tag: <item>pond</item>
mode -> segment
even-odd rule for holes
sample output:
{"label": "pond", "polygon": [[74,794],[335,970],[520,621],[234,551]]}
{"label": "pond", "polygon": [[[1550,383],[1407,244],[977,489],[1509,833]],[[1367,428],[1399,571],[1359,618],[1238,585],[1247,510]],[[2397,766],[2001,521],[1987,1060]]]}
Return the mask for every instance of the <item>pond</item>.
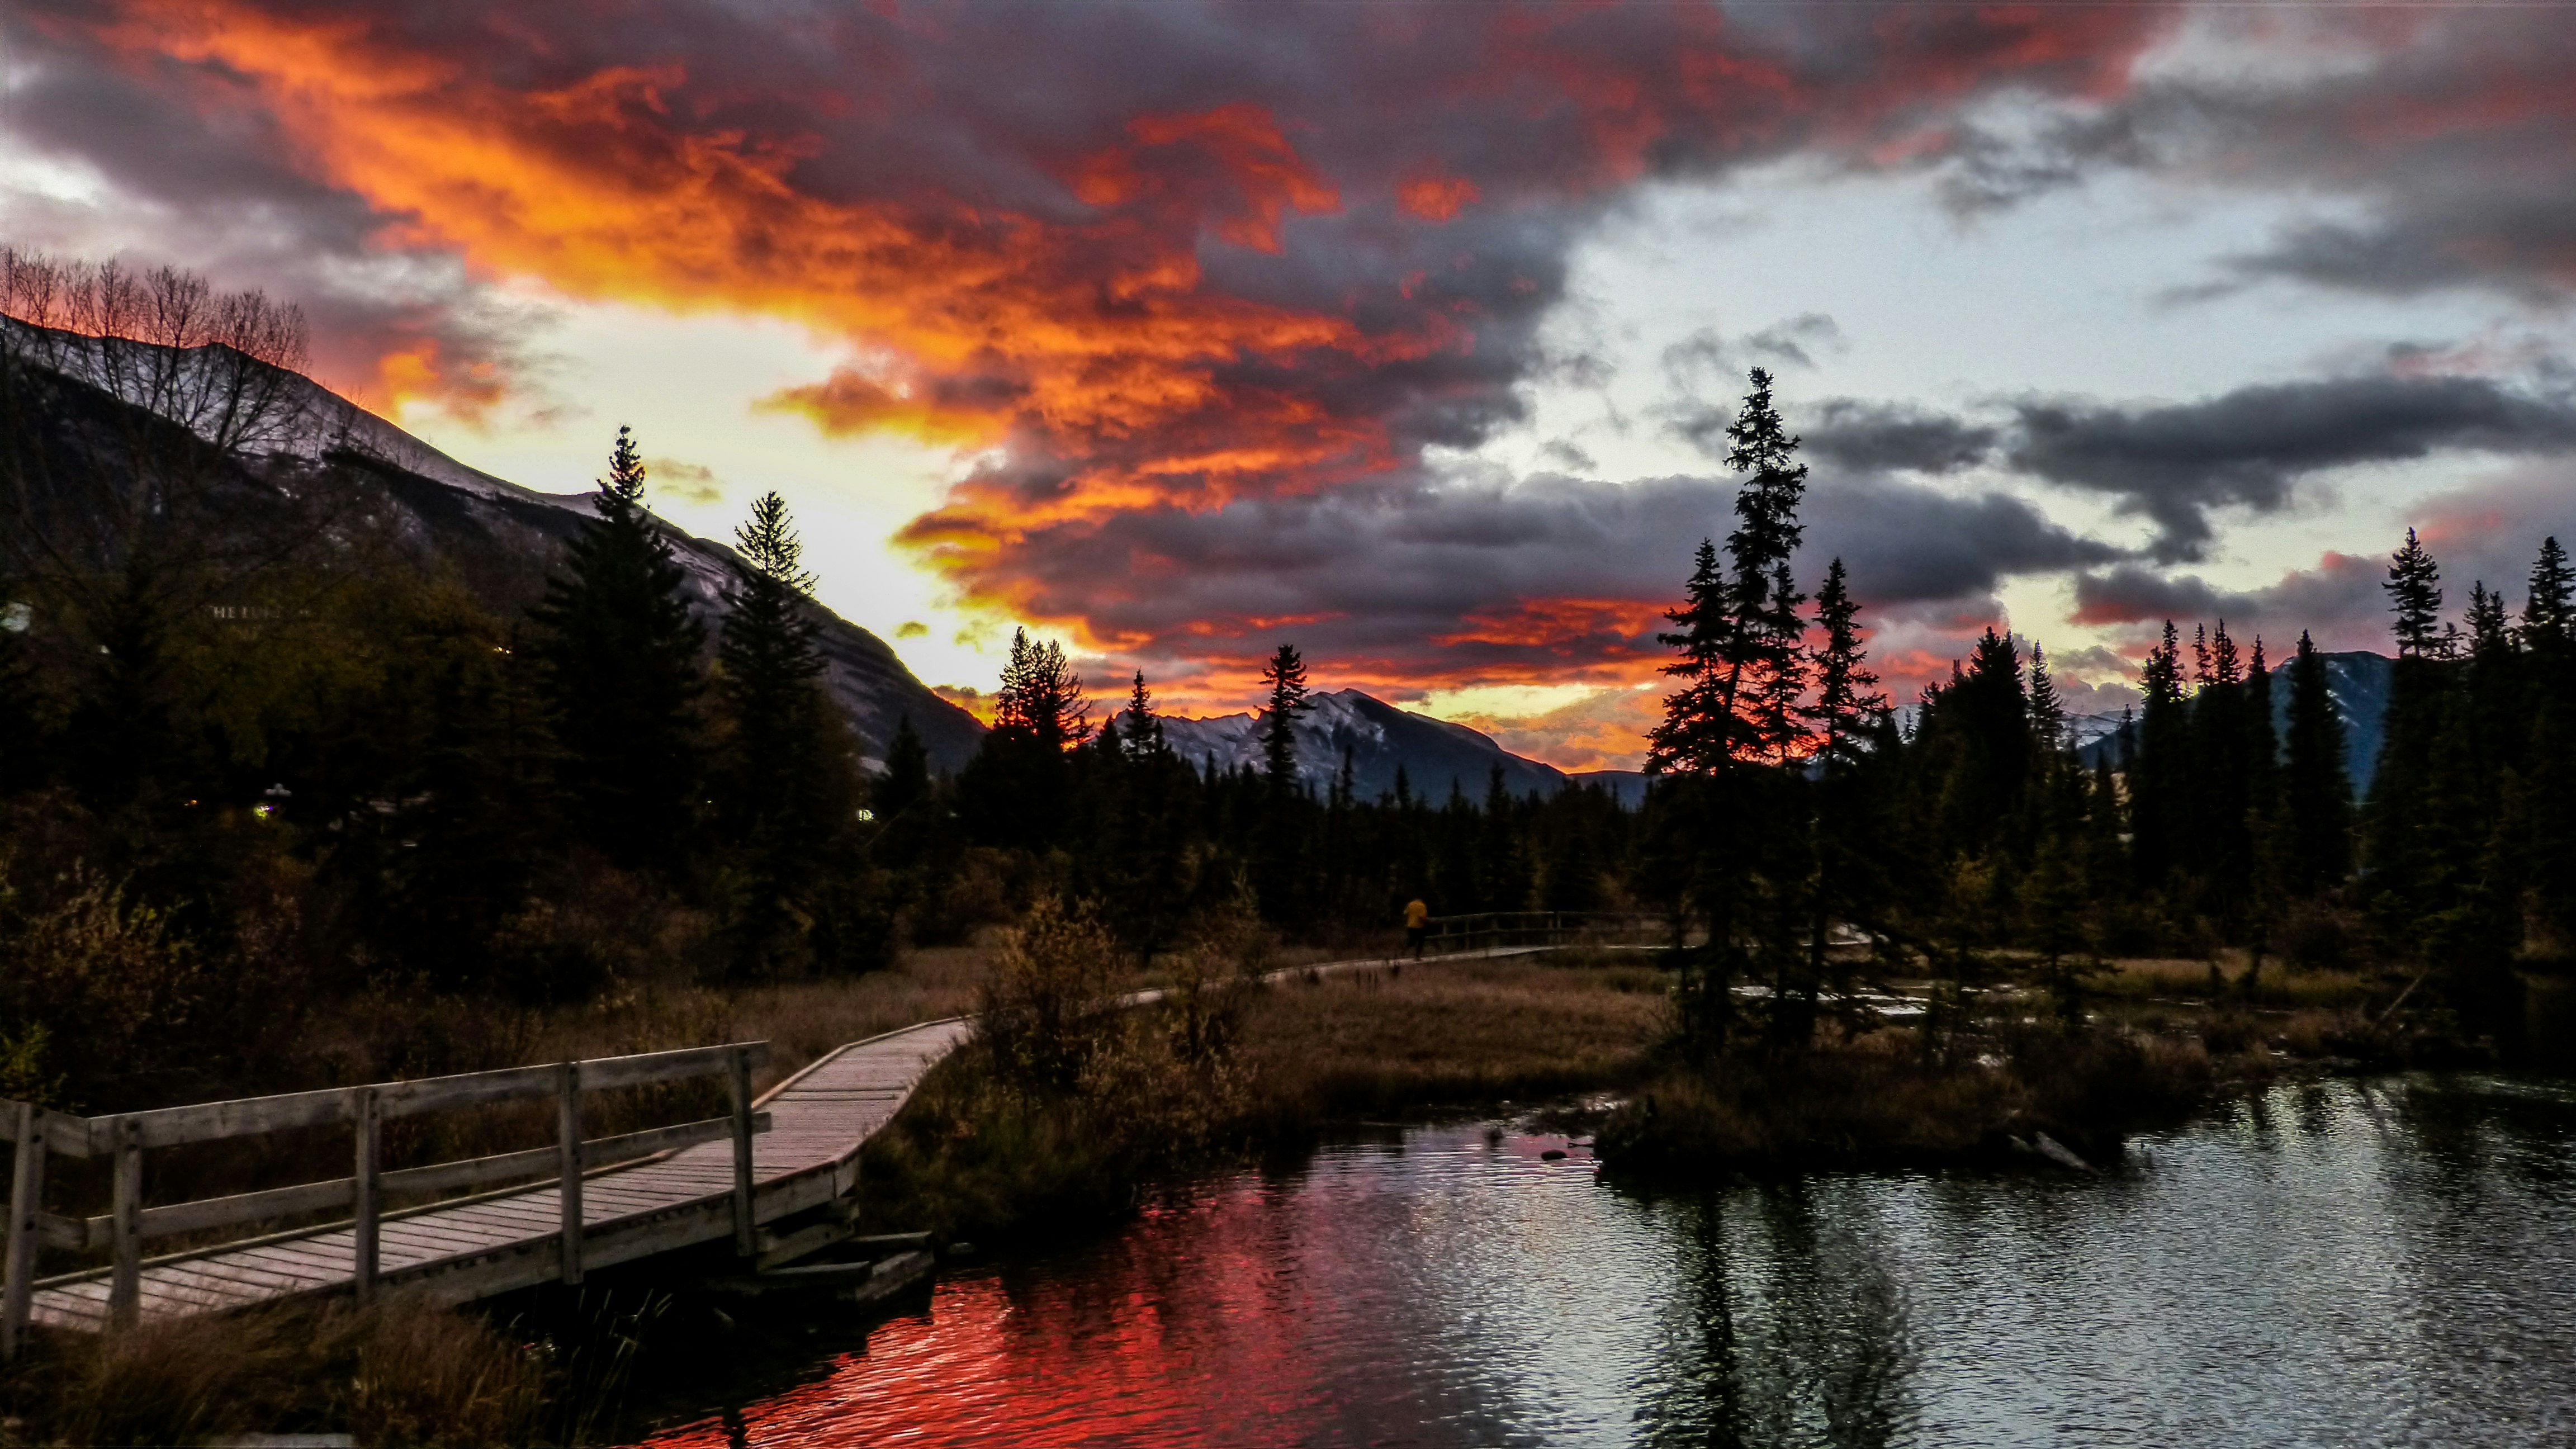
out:
{"label": "pond", "polygon": [[656,1445],[1908,1445],[2576,1444],[2576,1089],[2541,1079],[2424,1076],[2283,1086],[2175,1132],[2140,1138],[2113,1170],[1820,1175],[1692,1192],[1645,1193],[1602,1181],[1582,1145],[1499,1122],[1407,1127],[1325,1145],[1294,1170],[1227,1174],[1196,1185],[1112,1234],[1047,1253],[946,1272],[924,1314],[823,1330],[817,1355],[650,1441]]}

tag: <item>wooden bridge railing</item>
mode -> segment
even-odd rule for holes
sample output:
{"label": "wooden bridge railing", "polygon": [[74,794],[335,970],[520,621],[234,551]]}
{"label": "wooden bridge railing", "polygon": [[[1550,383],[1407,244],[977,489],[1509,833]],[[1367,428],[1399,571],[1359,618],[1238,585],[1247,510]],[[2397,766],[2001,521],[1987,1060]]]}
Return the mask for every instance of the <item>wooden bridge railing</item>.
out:
{"label": "wooden bridge railing", "polygon": [[1525,911],[1471,913],[1427,918],[1426,951],[1494,950],[1515,946],[1661,941],[1670,935],[1670,918],[1659,913],[1592,911]]}
{"label": "wooden bridge railing", "polygon": [[[761,1041],[284,1094],[89,1118],[45,1111],[27,1103],[0,1101],[0,1140],[13,1144],[5,1249],[0,1259],[0,1359],[14,1358],[26,1332],[40,1249],[111,1249],[110,1321],[128,1327],[139,1318],[142,1246],[146,1240],[346,1207],[354,1230],[354,1290],[362,1300],[372,1296],[377,1280],[379,1229],[386,1197],[426,1195],[551,1174],[561,1187],[562,1277],[567,1284],[581,1282],[582,1184],[584,1173],[727,1137],[734,1142],[733,1219],[737,1253],[754,1252],[752,1137],[769,1128],[768,1114],[752,1111],[751,1073],[769,1059],[769,1043]],[[143,1153],[152,1149],[336,1124],[353,1129],[353,1173],[349,1177],[147,1208],[141,1204]],[[556,1142],[551,1146],[390,1171],[380,1168],[382,1125],[387,1119],[546,1096],[557,1100]],[[586,1140],[580,1134],[583,1093],[716,1075],[728,1077],[732,1110],[722,1117]],[[98,1217],[61,1217],[41,1210],[47,1154],[113,1161],[111,1211]]]}

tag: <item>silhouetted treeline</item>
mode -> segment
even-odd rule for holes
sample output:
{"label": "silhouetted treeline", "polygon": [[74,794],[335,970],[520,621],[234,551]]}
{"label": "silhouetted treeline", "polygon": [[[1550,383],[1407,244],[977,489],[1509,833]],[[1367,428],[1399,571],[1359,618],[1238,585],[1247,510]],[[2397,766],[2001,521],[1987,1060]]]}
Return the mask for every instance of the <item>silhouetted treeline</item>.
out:
{"label": "silhouetted treeline", "polygon": [[[1041,888],[1093,899],[1126,948],[1142,955],[1173,943],[1181,923],[1204,911],[1249,906],[1294,940],[1343,940],[1388,928],[1416,895],[1444,914],[1494,910],[1589,910],[1629,904],[1622,883],[1634,818],[1603,790],[1574,786],[1546,799],[1510,794],[1496,769],[1481,795],[1416,798],[1401,775],[1391,796],[1357,799],[1344,766],[1337,782],[1318,793],[1298,784],[1295,740],[1284,728],[1265,732],[1262,768],[1185,761],[1166,744],[1144,679],[1135,679],[1127,706],[1095,726],[1084,717],[1080,684],[1054,646],[1018,636],[1003,675],[995,724],[979,753],[952,782],[932,782],[912,769],[893,770],[880,788],[882,835],[874,858],[897,872],[908,921],[952,921],[976,913],[967,902],[941,903],[943,892],[997,899]],[[1271,719],[1292,718],[1303,689],[1301,660],[1285,645],[1270,662]]]}
{"label": "silhouetted treeline", "polygon": [[1704,543],[1670,635],[1677,680],[1649,764],[1665,776],[1646,807],[1633,886],[1706,932],[1683,977],[1685,1035],[1707,1046],[1729,1038],[1745,978],[1769,984],[1763,1031],[1803,1042],[1826,989],[1861,965],[1830,946],[1836,926],[1855,927],[1890,970],[1970,981],[1993,947],[2032,953],[2071,1011],[2089,957],[2250,949],[2252,970],[2282,956],[2310,965],[2369,960],[2422,967],[2430,991],[2474,1026],[2507,1019],[2519,1003],[2515,969],[2566,965],[2576,919],[2575,652],[2569,647],[2575,582],[2556,539],[2542,541],[2517,613],[2481,581],[2458,618],[2445,619],[2438,567],[2412,532],[2389,569],[2397,658],[2382,749],[2367,802],[2352,798],[2345,735],[2322,658],[2304,633],[2286,660],[2231,637],[2223,621],[2183,636],[2170,622],[2143,667],[2143,707],[2088,769],[2078,757],[2042,653],[1990,630],[1947,681],[1924,690],[1908,729],[1868,686],[1840,561],[1827,572],[1812,621],[1789,568],[1805,471],[1756,371],[1729,460],[1748,475],[1724,549]]}

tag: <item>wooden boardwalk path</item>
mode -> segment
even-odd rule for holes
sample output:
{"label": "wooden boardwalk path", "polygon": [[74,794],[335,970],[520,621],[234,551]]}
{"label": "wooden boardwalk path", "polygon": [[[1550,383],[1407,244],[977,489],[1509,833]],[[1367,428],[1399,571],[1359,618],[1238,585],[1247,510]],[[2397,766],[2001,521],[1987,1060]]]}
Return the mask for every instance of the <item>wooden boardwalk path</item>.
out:
{"label": "wooden boardwalk path", "polygon": [[[567,1162],[591,1162],[623,1145],[634,1160],[575,1172],[574,1211],[566,1212],[564,1178],[376,1215],[373,1176],[258,1195],[342,1193],[317,1204],[360,1202],[357,1220],[149,1259],[128,1248],[128,1321],[219,1312],[287,1298],[399,1288],[458,1303],[551,1281],[578,1282],[583,1272],[729,1237],[767,1266],[833,1240],[829,1219],[774,1238],[755,1229],[847,1200],[856,1184],[860,1150],[895,1117],[930,1069],[972,1036],[972,1020],[956,1018],[922,1023],[835,1049],[752,1103],[739,1084],[735,1117],[583,1144]],[[13,1197],[9,1306],[36,1326],[99,1332],[117,1322],[115,1268],[34,1279],[31,1269],[39,1230],[69,1240],[139,1244],[153,1215],[182,1209],[143,1209],[120,1171],[120,1211],[113,1219],[59,1219],[34,1211],[44,1153],[39,1149]],[[94,1131],[86,1156],[118,1132],[137,1164],[144,1145],[235,1135],[247,1129],[210,1123],[292,1110],[317,1123],[326,1108],[359,1120],[361,1174],[372,1174],[374,1105],[351,1107],[338,1099],[352,1092],[401,1104],[405,1092],[491,1101],[501,1092],[457,1078],[169,1110],[143,1119],[188,1118],[196,1137],[153,1139],[128,1119],[43,1119],[22,1107],[19,1131],[34,1134]],[[564,1071],[565,1140],[582,1144],[578,1121],[579,1069],[623,1070],[627,1081],[707,1069],[694,1059],[729,1052],[738,1084],[747,1082],[748,1045],[648,1057],[481,1074],[486,1080]],[[1294,967],[1271,973],[1272,980],[1381,967],[1399,958],[1377,957]],[[1496,945],[1421,958],[1427,963],[1532,953],[1543,944]],[[641,1149],[683,1135],[691,1145],[644,1158]],[[501,1169],[556,1149],[477,1160]],[[1121,1000],[1148,1005],[1163,993],[1144,990]],[[736,1213],[747,1188],[749,1222]],[[517,1177],[551,1169],[520,1164]]]}
{"label": "wooden boardwalk path", "polygon": [[[970,1035],[970,1022],[954,1019],[921,1024],[835,1050],[760,1099],[772,1126],[753,1138],[754,1220],[766,1224],[846,1196],[855,1182],[857,1152],[898,1111],[926,1072]],[[445,1301],[465,1301],[563,1277],[562,1194],[554,1183],[387,1215],[380,1226],[378,1281],[388,1287],[415,1287]],[[719,1139],[648,1162],[586,1174],[580,1192],[583,1268],[603,1267],[733,1235],[733,1144]],[[343,1224],[149,1261],[141,1269],[141,1313],[146,1319],[226,1310],[280,1298],[349,1291],[357,1276],[355,1227]],[[39,1325],[97,1331],[109,1322],[110,1271],[104,1269],[36,1283],[30,1318]]]}

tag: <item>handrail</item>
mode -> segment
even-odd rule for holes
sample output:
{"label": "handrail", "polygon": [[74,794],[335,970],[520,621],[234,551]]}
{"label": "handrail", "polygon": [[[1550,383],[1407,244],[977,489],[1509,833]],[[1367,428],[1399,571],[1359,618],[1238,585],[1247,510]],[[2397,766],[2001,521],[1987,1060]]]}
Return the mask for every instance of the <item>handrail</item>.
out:
{"label": "handrail", "polygon": [[[353,1208],[355,1291],[362,1301],[373,1295],[383,1197],[437,1191],[554,1171],[563,1197],[562,1277],[570,1284],[581,1281],[582,1175],[604,1162],[639,1158],[730,1137],[734,1142],[734,1210],[738,1252],[752,1252],[751,1137],[770,1128],[769,1113],[754,1111],[750,1073],[770,1059],[769,1042],[754,1041],[204,1103],[91,1118],[48,1112],[23,1102],[0,1101],[0,1138],[14,1147],[4,1251],[0,1251],[0,1362],[14,1358],[25,1336],[40,1250],[111,1247],[110,1320],[114,1327],[129,1327],[139,1318],[141,1246],[146,1239],[343,1206]],[[354,1172],[346,1178],[145,1208],[140,1203],[142,1154],[148,1149],[340,1124],[352,1127]],[[553,1146],[384,1172],[380,1167],[382,1123],[389,1118],[543,1096],[557,1099],[557,1141]],[[727,1116],[586,1141],[582,1136],[580,1100],[584,1093],[711,1075],[727,1077],[731,1108]],[[113,1157],[112,1210],[103,1216],[65,1219],[42,1211],[43,1167],[49,1153],[76,1158]]]}
{"label": "handrail", "polygon": [[1430,941],[1463,943],[1471,949],[1480,941],[1489,952],[1507,945],[1559,945],[1569,936],[1595,940],[1618,935],[1635,936],[1668,931],[1669,916],[1647,911],[1488,911],[1428,917],[1425,923]]}

